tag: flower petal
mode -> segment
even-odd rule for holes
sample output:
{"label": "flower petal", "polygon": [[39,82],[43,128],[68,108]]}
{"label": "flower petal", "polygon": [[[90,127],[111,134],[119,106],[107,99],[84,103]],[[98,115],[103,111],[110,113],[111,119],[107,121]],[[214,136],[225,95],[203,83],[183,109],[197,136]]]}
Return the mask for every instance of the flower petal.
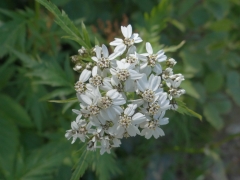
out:
{"label": "flower petal", "polygon": [[121,30],[124,37],[127,38],[128,36],[128,32],[127,27],[123,26],[121,26]]}
{"label": "flower petal", "polygon": [[89,79],[91,75],[91,71],[90,71],[86,69],[84,69],[81,74],[79,78],[80,83],[81,82],[85,82]]}
{"label": "flower petal", "polygon": [[146,49],[149,54],[153,54],[153,50],[151,45],[148,41],[146,44]]}
{"label": "flower petal", "polygon": [[138,113],[134,114],[134,116],[132,118],[133,123],[135,124],[139,124],[145,121],[146,121],[146,117],[141,113]]}
{"label": "flower petal", "polygon": [[102,48],[104,58],[107,58],[109,55],[109,53],[107,48],[103,43]]}
{"label": "flower petal", "polygon": [[143,92],[144,91],[148,88],[148,83],[146,75],[143,75],[142,78],[137,81],[137,85],[139,89],[139,90]]}
{"label": "flower petal", "polygon": [[127,36],[129,39],[132,35],[132,26],[129,24],[127,27]]}
{"label": "flower petal", "polygon": [[92,100],[87,96],[83,94],[81,94],[80,97],[82,101],[89,105],[93,104],[92,103]]}

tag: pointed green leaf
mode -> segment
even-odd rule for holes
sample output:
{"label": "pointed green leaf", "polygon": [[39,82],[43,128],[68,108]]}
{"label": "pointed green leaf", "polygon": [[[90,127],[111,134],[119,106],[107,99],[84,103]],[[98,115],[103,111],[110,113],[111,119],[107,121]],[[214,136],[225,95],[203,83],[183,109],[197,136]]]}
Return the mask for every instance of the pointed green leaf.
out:
{"label": "pointed green leaf", "polygon": [[185,104],[186,103],[184,103],[181,101],[177,99],[176,100],[178,107],[177,112],[182,113],[180,114],[185,114],[191,116],[193,116],[199,119],[200,120],[202,120],[202,116],[199,114],[188,108]]}
{"label": "pointed green leaf", "polygon": [[4,118],[17,124],[20,126],[25,127],[31,127],[32,125],[31,119],[30,118],[28,114],[22,106],[11,98],[11,97],[2,94],[1,96],[0,94],[0,112],[1,114]]}
{"label": "pointed green leaf", "polygon": [[82,23],[82,27],[83,37],[86,43],[90,48],[91,46],[91,45],[89,37],[85,24],[82,22],[81,25]]}
{"label": "pointed green leaf", "polygon": [[91,163],[92,163],[94,155],[95,152],[88,151],[86,148],[87,144],[85,143],[82,147],[79,152],[81,154],[77,164],[76,163],[75,169],[72,175],[70,180],[79,180],[83,175],[86,170],[90,164]]}
{"label": "pointed green leaf", "polygon": [[74,24],[68,17],[66,13],[63,11],[61,12],[56,5],[47,0],[35,0],[44,6],[46,8],[52,13],[53,13],[56,19],[57,20],[55,20],[58,25],[73,39],[77,39],[77,42],[81,45],[82,45],[86,48],[90,48],[90,46],[85,43],[81,43],[83,42],[83,38],[80,32],[76,26]]}

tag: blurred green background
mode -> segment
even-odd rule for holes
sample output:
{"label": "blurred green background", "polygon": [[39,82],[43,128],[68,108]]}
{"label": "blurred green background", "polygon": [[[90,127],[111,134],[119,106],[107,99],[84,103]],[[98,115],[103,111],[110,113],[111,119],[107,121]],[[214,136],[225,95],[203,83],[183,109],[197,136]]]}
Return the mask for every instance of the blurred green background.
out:
{"label": "blurred green background", "polygon": [[[151,42],[156,49],[164,48],[168,57],[172,57],[178,61],[173,72],[184,74],[186,80],[181,85],[187,91],[183,98],[189,108],[204,116],[202,121],[190,116],[183,115],[172,111],[168,114],[170,118],[170,123],[162,128],[167,136],[157,139],[146,140],[142,137],[123,139],[121,147],[114,150],[111,155],[95,156],[85,160],[83,171],[87,169],[81,179],[86,180],[102,179],[127,180],[240,180],[240,174],[240,70],[240,0],[124,0],[120,1],[112,0],[52,0],[59,8],[64,10],[80,29],[82,20],[85,23],[94,43],[94,35],[102,43],[108,44],[115,37],[121,37],[120,26],[132,24],[135,31],[147,42]],[[69,57],[76,54],[81,47],[72,41],[61,38],[65,33],[54,21],[53,15],[33,0],[2,0],[0,4],[0,139],[0,179],[13,180],[42,180],[49,179],[66,180],[70,179],[74,167],[81,155],[82,144],[78,142],[73,145],[64,138],[65,130],[70,129],[70,122],[76,118],[70,109],[79,107],[77,103],[58,104],[48,103],[50,99],[66,99],[76,96],[73,86],[79,75],[72,70],[73,65]]]}

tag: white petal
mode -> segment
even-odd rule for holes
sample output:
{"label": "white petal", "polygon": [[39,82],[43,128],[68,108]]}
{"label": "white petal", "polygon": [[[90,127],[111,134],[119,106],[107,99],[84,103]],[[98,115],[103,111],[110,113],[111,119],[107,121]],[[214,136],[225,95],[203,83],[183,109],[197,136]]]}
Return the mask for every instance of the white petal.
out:
{"label": "white petal", "polygon": [[123,54],[126,49],[127,46],[124,44],[120,44],[117,46],[116,47],[114,50],[114,52],[118,52],[120,55]]}
{"label": "white petal", "polygon": [[106,110],[108,115],[110,119],[114,119],[116,117],[116,113],[115,115],[111,108],[110,108]]}
{"label": "white petal", "polygon": [[116,61],[117,65],[119,69],[125,69],[124,66],[125,68],[125,64],[121,61]]}
{"label": "white petal", "polygon": [[92,57],[90,58],[96,62],[98,62],[98,58],[94,56],[95,57]]}
{"label": "white petal", "polygon": [[141,74],[134,70],[129,69],[130,77],[132,80],[136,80],[142,78],[143,76],[143,74]]}
{"label": "white petal", "polygon": [[160,57],[157,57],[157,61],[160,62],[166,61],[167,57],[168,56],[164,55]]}
{"label": "white petal", "polygon": [[127,36],[129,39],[132,35],[132,26],[129,24],[127,27]]}
{"label": "white petal", "polygon": [[101,48],[98,46],[96,46],[96,55],[99,60],[101,57]]}
{"label": "white petal", "polygon": [[72,113],[73,112],[76,114],[80,114],[82,112],[78,111],[80,110],[72,109]]}
{"label": "white petal", "polygon": [[71,124],[71,128],[74,130],[78,130],[79,127],[78,126],[76,122],[74,120]]}
{"label": "white petal", "polygon": [[137,43],[139,43],[143,41],[140,37],[136,37],[138,38],[134,38],[134,42]]}
{"label": "white petal", "polygon": [[121,30],[124,37],[128,37],[128,34],[127,27],[121,26]]}
{"label": "white petal", "polygon": [[126,103],[126,100],[123,98],[119,99],[121,98],[117,99],[115,99],[111,102],[115,105],[122,105]]}
{"label": "white petal", "polygon": [[96,76],[97,75],[98,67],[96,66],[94,66],[92,70],[92,76]]}
{"label": "white petal", "polygon": [[89,105],[93,104],[92,103],[92,100],[87,96],[83,94],[81,94],[80,97],[82,101]]}
{"label": "white petal", "polygon": [[137,107],[137,105],[135,104],[129,104],[127,108],[125,109],[124,114],[129,115],[127,116],[132,116],[134,114],[135,110]]}
{"label": "white petal", "polygon": [[162,69],[160,64],[157,63],[153,69],[153,70],[156,74],[157,75],[161,74],[162,73]]}
{"label": "white petal", "polygon": [[103,43],[102,48],[104,58],[107,58],[109,55],[109,53],[107,48]]}
{"label": "white petal", "polygon": [[112,99],[118,98],[117,97],[121,94],[118,93],[116,89],[113,89],[109,91],[105,94],[108,96]]}
{"label": "white petal", "polygon": [[131,54],[135,54],[136,50],[136,48],[133,44],[132,46],[130,46],[128,50],[127,55],[128,56]]}
{"label": "white petal", "polygon": [[111,81],[112,85],[115,86],[119,84],[120,83],[119,79],[115,76],[112,76]]}
{"label": "white petal", "polygon": [[114,59],[120,55],[120,53],[116,52],[114,53],[112,53],[108,58],[109,60],[113,60]]}
{"label": "white petal", "polygon": [[149,84],[149,88],[154,91],[156,91],[158,88],[160,84],[160,77],[156,76],[154,78],[153,77],[149,83],[151,84]]}
{"label": "white petal", "polygon": [[120,115],[123,111],[123,109],[119,106],[112,105],[112,107],[117,114]]}
{"label": "white petal", "polygon": [[153,50],[151,45],[148,41],[146,44],[146,49],[149,54],[153,54]]}
{"label": "white petal", "polygon": [[136,113],[132,118],[133,123],[135,124],[139,124],[145,121],[146,121],[146,117],[141,113]]}
{"label": "white petal", "polygon": [[145,136],[146,139],[150,139],[153,134],[153,131],[151,130],[147,130]]}
{"label": "white petal", "polygon": [[111,46],[117,46],[123,43],[123,40],[118,38],[115,38],[115,40],[111,42],[110,43]]}
{"label": "white petal", "polygon": [[155,130],[158,131],[158,132],[160,136],[164,136],[165,134],[163,130],[161,128],[157,127],[156,128]]}
{"label": "white petal", "polygon": [[140,134],[140,131],[139,130],[136,126],[130,125],[129,126],[127,129],[128,134],[131,136],[136,136],[136,134]]}
{"label": "white petal", "polygon": [[153,133],[154,138],[158,139],[157,138],[159,137],[159,133],[156,129]]}
{"label": "white petal", "polygon": [[89,79],[91,75],[91,71],[90,71],[86,69],[84,69],[81,74],[79,78],[79,81],[84,82],[85,82]]}
{"label": "white petal", "polygon": [[142,78],[137,81],[137,85],[140,91],[142,91],[142,92],[146,90],[148,87],[149,86],[148,83],[146,75],[143,75]]}
{"label": "white petal", "polygon": [[125,129],[121,126],[119,125],[117,128],[116,133],[119,137],[119,135],[122,136],[125,131]]}

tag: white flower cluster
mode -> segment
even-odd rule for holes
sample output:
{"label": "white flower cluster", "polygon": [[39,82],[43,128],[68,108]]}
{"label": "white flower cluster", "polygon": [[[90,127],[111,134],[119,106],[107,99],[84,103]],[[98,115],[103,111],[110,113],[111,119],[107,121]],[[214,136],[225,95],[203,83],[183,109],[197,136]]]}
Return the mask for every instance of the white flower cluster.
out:
{"label": "white flower cluster", "polygon": [[[166,111],[171,109],[176,110],[178,106],[172,98],[177,98],[186,91],[178,87],[184,79],[183,74],[173,74],[173,66],[177,63],[173,58],[168,59],[163,50],[154,53],[151,44],[147,41],[146,48],[147,53],[142,54],[138,54],[134,45],[143,41],[137,33],[132,33],[132,25],[126,27],[122,26],[121,29],[124,39],[117,38],[109,44],[116,47],[111,55],[105,45],[97,46],[93,49],[92,63],[83,65],[78,63],[77,56],[72,58],[76,65],[73,69],[81,73],[78,82],[74,85],[80,105],[80,110],[73,110],[77,115],[76,120],[71,123],[71,129],[66,132],[65,136],[68,140],[72,138],[72,144],[79,138],[83,142],[87,141],[87,150],[94,150],[100,147],[100,153],[109,152],[111,148],[120,146],[122,138],[139,135],[144,136],[148,139],[153,137],[165,136],[161,126],[168,123],[168,118],[164,117]],[[80,57],[86,55],[86,48],[78,50]]]}

